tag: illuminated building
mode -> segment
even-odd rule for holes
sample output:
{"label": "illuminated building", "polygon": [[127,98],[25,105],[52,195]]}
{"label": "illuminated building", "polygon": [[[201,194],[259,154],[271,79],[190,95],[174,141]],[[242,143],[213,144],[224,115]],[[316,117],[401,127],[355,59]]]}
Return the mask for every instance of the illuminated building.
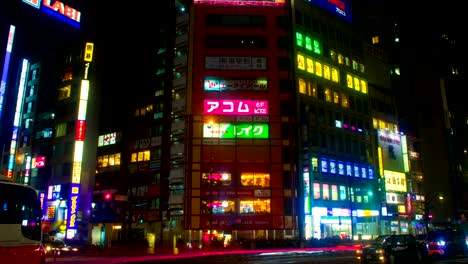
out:
{"label": "illuminated building", "polygon": [[[96,142],[96,115],[90,114],[95,112],[96,100],[92,66],[94,43],[84,41],[84,32],[81,28],[81,12],[61,1],[29,1],[25,0],[2,5],[1,36],[14,36],[6,31],[3,25],[12,25],[15,31],[11,53],[9,70],[5,72],[3,80],[8,80],[3,87],[6,95],[2,103],[6,110],[15,109],[12,115],[7,111],[3,112],[2,143],[5,139],[5,135],[9,134],[8,162],[2,162],[6,175],[16,182],[34,186],[39,190],[44,212],[44,232],[56,231],[59,237],[70,239],[86,239],[91,197],[90,192],[94,177]],[[8,14],[3,15],[3,10],[8,10]]]}

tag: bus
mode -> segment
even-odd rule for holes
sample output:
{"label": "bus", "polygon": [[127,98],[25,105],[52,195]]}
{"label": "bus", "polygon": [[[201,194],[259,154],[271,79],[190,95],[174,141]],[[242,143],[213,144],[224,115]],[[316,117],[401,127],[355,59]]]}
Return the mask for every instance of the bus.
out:
{"label": "bus", "polygon": [[40,203],[36,190],[33,187],[11,182],[5,177],[0,176],[0,263],[5,264],[16,264],[20,263],[35,264],[44,264],[46,261],[45,251],[42,242],[42,230],[41,223],[42,215]]}

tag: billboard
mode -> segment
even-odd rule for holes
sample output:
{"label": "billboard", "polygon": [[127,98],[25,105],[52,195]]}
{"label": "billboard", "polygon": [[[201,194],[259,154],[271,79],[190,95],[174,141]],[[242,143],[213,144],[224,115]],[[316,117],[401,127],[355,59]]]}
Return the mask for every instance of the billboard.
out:
{"label": "billboard", "polygon": [[232,139],[236,138],[245,139],[264,139],[269,138],[269,129],[268,124],[258,124],[244,123],[235,125],[231,123],[221,123],[217,124],[205,123],[203,126],[203,138],[215,138]]}
{"label": "billboard", "polygon": [[329,12],[342,19],[351,23],[352,22],[352,18],[351,5],[349,0],[309,0],[311,3]]}
{"label": "billboard", "polygon": [[378,144],[382,151],[382,158],[381,156],[383,168],[390,171],[402,172],[404,171],[403,156],[402,143],[401,136],[398,134],[385,131],[382,130],[378,130]]}
{"label": "billboard", "polygon": [[208,99],[204,101],[204,114],[212,114],[235,115],[268,115],[268,101],[264,100],[212,100]]}

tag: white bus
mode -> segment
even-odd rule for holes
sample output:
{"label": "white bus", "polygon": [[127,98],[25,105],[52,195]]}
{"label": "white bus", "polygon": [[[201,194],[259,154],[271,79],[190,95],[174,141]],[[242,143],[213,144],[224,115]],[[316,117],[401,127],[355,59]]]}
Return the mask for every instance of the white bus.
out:
{"label": "white bus", "polygon": [[42,216],[40,204],[36,190],[29,186],[13,183],[0,176],[0,263],[5,264],[16,264],[20,263],[35,264],[45,264],[45,252],[42,243],[42,237],[41,220]]}

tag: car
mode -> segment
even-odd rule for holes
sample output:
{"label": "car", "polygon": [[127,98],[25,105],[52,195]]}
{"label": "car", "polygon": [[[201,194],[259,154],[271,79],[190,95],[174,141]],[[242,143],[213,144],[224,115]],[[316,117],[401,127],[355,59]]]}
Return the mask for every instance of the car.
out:
{"label": "car", "polygon": [[430,256],[451,257],[455,257],[459,255],[464,256],[468,255],[468,251],[467,244],[466,235],[464,231],[460,229],[447,229],[445,230],[437,230],[429,231],[427,235],[422,239],[427,243],[428,247],[428,252]]}
{"label": "car", "polygon": [[424,263],[428,255],[427,244],[419,240],[414,235],[408,234],[402,234],[398,235],[394,234],[389,235],[382,235],[378,237],[370,243],[357,250],[356,251],[356,258],[359,263],[387,263],[391,264],[398,263]]}
{"label": "car", "polygon": [[53,254],[60,255],[70,255],[77,254],[79,250],[78,249],[77,247],[66,244],[64,241],[60,240],[53,240],[45,242],[44,241],[44,246],[46,253],[46,254],[53,255]]}

